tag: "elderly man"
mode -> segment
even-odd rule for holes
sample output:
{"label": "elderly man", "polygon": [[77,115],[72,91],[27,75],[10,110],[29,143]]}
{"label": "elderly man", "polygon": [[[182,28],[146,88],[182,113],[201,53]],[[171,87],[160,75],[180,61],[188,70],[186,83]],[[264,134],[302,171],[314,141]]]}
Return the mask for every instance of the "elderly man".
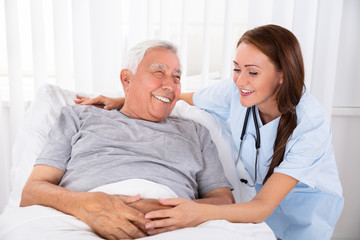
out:
{"label": "elderly man", "polygon": [[175,105],[180,93],[180,81],[181,75],[180,66],[175,47],[170,43],[162,41],[147,41],[136,46],[129,51],[125,66],[120,75],[125,94],[125,105],[119,110],[108,111],[92,106],[75,106],[63,108],[59,118],[50,133],[48,143],[36,163],[22,193],[21,206],[43,205],[74,216],[83,221],[102,237],[108,239],[134,238],[146,236],[144,213],[166,207],[160,205],[156,199],[140,199],[140,195],[129,197],[89,191],[100,186],[130,179],[139,179],[152,182],[170,189],[178,196],[190,199],[202,198],[195,201],[217,204],[226,204],[234,202],[229,183],[225,177],[215,146],[211,140],[209,133],[203,126],[192,121],[178,118],[168,117]]}

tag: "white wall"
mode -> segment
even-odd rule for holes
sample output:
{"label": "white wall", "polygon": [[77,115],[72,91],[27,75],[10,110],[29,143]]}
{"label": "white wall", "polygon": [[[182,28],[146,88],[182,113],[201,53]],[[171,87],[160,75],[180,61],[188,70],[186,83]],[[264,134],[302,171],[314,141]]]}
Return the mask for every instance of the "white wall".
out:
{"label": "white wall", "polygon": [[344,209],[337,224],[333,235],[333,239],[351,240],[360,239],[360,189],[358,181],[360,166],[360,82],[360,1],[356,0],[344,0],[341,28],[340,44],[338,52],[338,58],[336,72],[336,78],[334,95],[332,124],[334,149],[339,172],[339,176],[342,183],[345,202]]}
{"label": "white wall", "polygon": [[10,143],[10,139],[8,138],[9,134],[9,129],[5,126],[8,126],[8,118],[9,120],[8,114],[9,116],[8,106],[4,105],[0,103],[0,142],[2,143],[0,146],[0,213],[2,212],[3,208],[7,203],[10,190],[10,162],[3,160],[10,159],[11,150]]}
{"label": "white wall", "polygon": [[360,239],[360,189],[357,179],[359,175],[360,163],[359,159],[360,153],[360,146],[359,142],[360,130],[360,116],[356,117],[348,116],[335,116],[332,118],[333,136],[333,143],[339,172],[339,176],[342,183],[345,202],[344,208],[339,220],[334,231],[333,238],[338,240],[343,239]]}

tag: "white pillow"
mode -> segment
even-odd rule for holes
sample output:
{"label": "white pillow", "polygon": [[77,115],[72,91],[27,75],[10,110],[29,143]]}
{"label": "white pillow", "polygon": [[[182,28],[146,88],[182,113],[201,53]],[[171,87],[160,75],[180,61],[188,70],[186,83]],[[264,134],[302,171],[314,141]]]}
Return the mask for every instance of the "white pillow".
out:
{"label": "white pillow", "polygon": [[[35,99],[27,110],[22,128],[20,129],[13,148],[13,153],[11,173],[11,184],[12,190],[10,194],[9,202],[8,206],[18,206],[21,198],[22,189],[31,172],[35,161],[41,152],[46,142],[48,133],[60,113],[61,108],[65,106],[74,105],[74,99],[76,99],[76,93],[72,91],[62,89],[53,85],[45,85],[39,88]],[[244,185],[239,183],[239,179],[234,162],[237,155],[237,151],[230,134],[223,121],[219,118],[195,107],[189,105],[183,101],[179,101],[171,115],[192,119],[208,128],[213,139],[218,149],[220,158],[224,167],[225,173],[234,188],[233,194],[237,202],[250,200],[254,194],[254,190]],[[247,173],[244,168],[241,176],[248,177]],[[121,96],[121,92],[113,95]],[[81,94],[89,96],[89,94]]]}
{"label": "white pillow", "polygon": [[52,85],[44,85],[38,89],[35,99],[26,112],[23,125],[19,130],[18,134],[13,147],[12,158],[12,164],[10,176],[11,178],[11,188],[12,190],[10,194],[9,205],[13,205],[18,206],[20,201],[22,189],[33,167],[35,161],[41,152],[46,142],[48,133],[60,113],[60,109],[64,106],[76,104],[72,100],[76,98],[76,93],[67,90],[63,90],[56,86]]}

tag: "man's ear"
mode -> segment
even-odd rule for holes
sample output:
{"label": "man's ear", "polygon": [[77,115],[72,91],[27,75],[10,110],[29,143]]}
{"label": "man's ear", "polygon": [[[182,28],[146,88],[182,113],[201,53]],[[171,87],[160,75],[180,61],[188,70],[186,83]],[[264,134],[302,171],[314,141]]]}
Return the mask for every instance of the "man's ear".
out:
{"label": "man's ear", "polygon": [[120,75],[120,79],[123,86],[124,91],[126,92],[127,89],[130,83],[130,80],[132,76],[132,72],[130,70],[126,69],[122,69]]}

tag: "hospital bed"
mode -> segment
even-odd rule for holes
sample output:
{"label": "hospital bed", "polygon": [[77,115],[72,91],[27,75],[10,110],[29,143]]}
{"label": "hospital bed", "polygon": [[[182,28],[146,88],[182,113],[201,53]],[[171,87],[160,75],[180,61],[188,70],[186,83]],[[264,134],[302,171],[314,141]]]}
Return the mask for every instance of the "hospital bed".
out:
{"label": "hospital bed", "polygon": [[[74,105],[75,92],[62,89],[53,85],[45,85],[40,87],[34,100],[27,110],[24,123],[18,134],[13,150],[13,159],[11,171],[11,177],[12,191],[10,195],[9,202],[0,216],[0,240],[47,239],[85,240],[92,239],[101,239],[83,222],[73,217],[52,209],[40,206],[34,206],[23,208],[18,207],[20,201],[22,189],[31,171],[35,161],[45,144],[48,133],[59,114],[62,106]],[[202,124],[209,129],[212,138],[216,145],[227,177],[234,188],[233,192],[236,202],[249,201],[254,195],[254,190],[239,182],[240,177],[248,178],[246,170],[238,164],[237,172],[235,168],[236,149],[226,125],[222,120],[211,114],[179,100],[171,115],[191,119]],[[146,239],[257,239],[268,240],[276,238],[266,223],[255,224],[246,223],[230,223],[224,220],[207,221],[197,227],[182,229],[145,238]],[[158,196],[156,187],[150,188],[137,183],[131,183],[118,192],[120,186],[115,183],[102,190],[130,195],[134,191],[139,191],[144,196]]]}

